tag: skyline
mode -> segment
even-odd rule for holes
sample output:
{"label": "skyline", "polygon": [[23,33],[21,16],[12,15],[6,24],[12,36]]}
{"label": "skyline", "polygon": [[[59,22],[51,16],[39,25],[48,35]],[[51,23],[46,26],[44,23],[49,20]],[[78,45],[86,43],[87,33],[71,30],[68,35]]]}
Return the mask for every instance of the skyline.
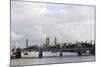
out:
{"label": "skyline", "polygon": [[38,42],[40,42],[41,43],[44,38],[45,40],[45,37],[50,37],[50,38],[52,41],[54,37],[57,37],[58,40],[64,42],[82,41],[87,40],[95,40],[95,34],[94,27],[95,21],[94,14],[95,7],[91,6],[83,6],[62,4],[57,4],[41,3],[34,3],[24,2],[20,2],[12,1],[11,4],[11,40],[23,40],[28,39],[32,40],[37,43]]}
{"label": "skyline", "polygon": [[27,39],[26,39],[22,41],[21,40],[15,41],[11,41],[11,48],[24,48],[30,46],[28,47],[33,46],[51,46],[60,45],[58,44],[62,45],[67,44],[65,45],[70,45],[78,43],[89,43],[87,44],[91,43],[89,44],[95,44],[95,40],[84,41],[80,41],[70,42],[64,42],[58,41],[56,37],[55,36],[53,40],[52,40],[48,37],[46,37],[45,40],[43,40],[40,44],[39,42],[35,43],[34,42],[34,41]]}

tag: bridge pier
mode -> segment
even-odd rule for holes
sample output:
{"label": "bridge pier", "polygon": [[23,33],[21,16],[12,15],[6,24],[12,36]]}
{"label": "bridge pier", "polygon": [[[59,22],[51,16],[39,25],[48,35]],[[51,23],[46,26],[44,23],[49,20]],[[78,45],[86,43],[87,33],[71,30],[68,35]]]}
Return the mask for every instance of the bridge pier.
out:
{"label": "bridge pier", "polygon": [[81,50],[78,50],[78,56],[82,56],[82,54]]}
{"label": "bridge pier", "polygon": [[90,50],[90,54],[95,55],[95,49],[91,49],[93,50]]}
{"label": "bridge pier", "polygon": [[15,54],[15,58],[21,58],[21,49],[19,48],[17,48]]}
{"label": "bridge pier", "polygon": [[43,57],[43,53],[41,48],[39,51],[39,58],[42,58]]}
{"label": "bridge pier", "polygon": [[61,49],[60,51],[60,57],[62,57],[63,56],[62,51]]}

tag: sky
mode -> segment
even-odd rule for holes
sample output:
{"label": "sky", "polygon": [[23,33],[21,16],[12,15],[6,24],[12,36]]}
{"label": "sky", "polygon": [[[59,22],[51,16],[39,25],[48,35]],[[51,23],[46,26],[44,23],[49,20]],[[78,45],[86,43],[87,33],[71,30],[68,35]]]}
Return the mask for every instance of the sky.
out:
{"label": "sky", "polygon": [[48,37],[50,38],[51,44],[56,36],[57,40],[57,41],[62,43],[67,42],[65,43],[70,42],[83,41],[90,40],[94,40],[95,30],[94,31],[95,17],[94,19],[95,13],[95,7],[93,6],[76,5],[64,4],[60,4],[46,3],[28,2],[24,2],[12,1],[11,4],[11,41],[15,42],[20,41],[20,43],[25,41],[25,39],[30,39],[28,40],[34,44],[37,43],[45,43],[45,38]]}

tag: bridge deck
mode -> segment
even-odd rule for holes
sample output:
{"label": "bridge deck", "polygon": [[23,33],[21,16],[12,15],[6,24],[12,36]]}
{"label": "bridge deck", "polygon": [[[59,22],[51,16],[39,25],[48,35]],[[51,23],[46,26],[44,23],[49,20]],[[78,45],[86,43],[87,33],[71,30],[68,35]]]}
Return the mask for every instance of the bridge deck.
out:
{"label": "bridge deck", "polygon": [[41,51],[39,50],[46,51],[62,51],[60,50],[64,51],[68,51],[73,50],[75,51],[80,50],[94,50],[96,48],[66,48],[58,49],[54,48],[56,49],[50,48],[43,48],[39,49],[21,49],[21,51]]}

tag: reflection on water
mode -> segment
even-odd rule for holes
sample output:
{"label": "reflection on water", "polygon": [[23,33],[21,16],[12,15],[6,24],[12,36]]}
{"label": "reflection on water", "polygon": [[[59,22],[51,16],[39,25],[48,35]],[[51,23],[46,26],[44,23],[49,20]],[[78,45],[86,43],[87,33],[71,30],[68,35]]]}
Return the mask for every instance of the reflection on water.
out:
{"label": "reflection on water", "polygon": [[[90,55],[81,56],[77,56],[77,53],[65,52],[63,52],[63,57],[59,57],[59,52],[55,53],[49,52],[43,52],[43,58],[38,58],[38,52],[29,52],[28,55],[24,55],[24,53],[22,53],[23,58],[19,59],[11,59],[11,66],[22,65],[31,65],[44,64],[58,63],[63,63],[67,62],[65,63],[73,62],[77,62],[90,61],[94,61],[95,59],[95,57]],[[34,58],[35,57],[37,58]]]}

